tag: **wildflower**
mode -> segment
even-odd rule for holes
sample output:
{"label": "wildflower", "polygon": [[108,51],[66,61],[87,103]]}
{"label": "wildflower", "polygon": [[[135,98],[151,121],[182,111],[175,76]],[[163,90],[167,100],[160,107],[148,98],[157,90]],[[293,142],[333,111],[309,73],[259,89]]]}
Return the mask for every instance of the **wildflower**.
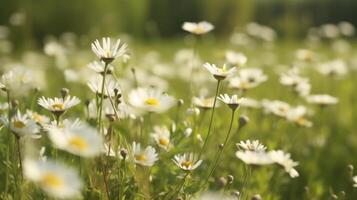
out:
{"label": "wildflower", "polygon": [[183,26],[182,24],[182,29],[191,33],[198,35],[204,34],[208,32],[209,32],[214,29],[214,27],[211,23],[204,21],[198,23],[190,22],[184,22]]}
{"label": "wildflower", "polygon": [[18,137],[20,137],[29,136],[33,138],[38,138],[42,136],[37,134],[41,131],[40,130],[35,121],[30,118],[27,114],[22,114],[20,113],[22,112],[18,111],[15,115],[11,117],[10,122],[9,122],[7,117],[2,117],[1,119],[4,124],[9,127],[12,132]]}
{"label": "wildflower", "polygon": [[133,158],[135,163],[143,166],[147,166],[149,167],[153,165],[158,159],[158,156],[154,148],[150,146],[146,147],[145,151],[141,149],[141,147],[140,143],[137,143],[133,142],[132,147],[132,152]]}
{"label": "wildflower", "polygon": [[353,182],[353,187],[357,187],[357,176],[355,176],[352,178]]}
{"label": "wildflower", "polygon": [[208,109],[213,108],[214,100],[213,96],[212,98],[197,97],[193,97],[193,105],[194,105],[199,108],[202,109]]}
{"label": "wildflower", "polygon": [[34,121],[39,124],[42,125],[46,124],[50,122],[50,120],[47,116],[41,115],[39,113],[29,110],[26,111],[27,116]]}
{"label": "wildflower", "polygon": [[227,94],[222,94],[217,98],[226,104],[233,110],[237,109],[242,101],[244,101],[244,98],[238,98],[238,96],[236,95],[232,95],[231,97]]}
{"label": "wildflower", "polygon": [[198,160],[198,158],[192,153],[184,153],[186,154],[179,155],[175,155],[173,161],[177,166],[186,171],[191,171],[195,169],[200,165],[201,165],[202,161],[203,160]]}
{"label": "wildflower", "polygon": [[241,141],[238,143],[236,145],[238,149],[242,149],[242,150],[258,152],[265,151],[266,149],[266,147],[257,140],[252,140],[254,141],[248,140],[244,141]]}
{"label": "wildflower", "polygon": [[297,107],[289,109],[286,115],[286,117],[288,120],[293,122],[300,126],[310,127],[312,126],[312,122],[308,120],[305,116],[307,114],[307,110],[306,107],[302,106],[297,106]]}
{"label": "wildflower", "polygon": [[259,108],[261,107],[261,103],[258,101],[252,98],[245,97],[244,99],[245,100],[241,102],[240,105],[240,106],[248,108]]}
{"label": "wildflower", "polygon": [[[93,62],[92,62],[88,64],[88,68],[89,68],[95,72],[99,74],[103,74],[105,71],[105,63],[102,61],[95,61]],[[113,71],[114,70],[112,65],[108,65],[107,74],[111,74]]]}
{"label": "wildflower", "polygon": [[238,151],[236,152],[236,156],[245,163],[249,165],[268,165],[273,163],[273,161],[269,155],[264,151],[251,151],[247,150],[249,151]]}
{"label": "wildflower", "polygon": [[289,109],[290,109],[290,105],[287,103],[282,101],[276,100],[272,100],[274,101],[264,99],[262,102],[261,102],[264,109],[265,113],[271,113],[277,116],[282,117],[286,117],[286,115]]}
{"label": "wildflower", "polygon": [[223,65],[222,68],[217,68],[215,64],[205,63],[203,66],[218,80],[223,80],[229,76],[231,76],[236,70],[236,68],[234,67],[229,68],[231,69],[227,69],[226,65]]}
{"label": "wildflower", "polygon": [[269,155],[274,162],[282,166],[289,175],[293,178],[297,177],[299,176],[298,172],[293,168],[298,165],[298,163],[292,160],[290,154],[288,153],[286,153],[281,150],[274,150],[269,152]]}
{"label": "wildflower", "polygon": [[247,61],[247,57],[243,54],[241,53],[237,53],[233,51],[227,51],[225,55],[225,57],[228,63],[229,63],[236,66],[240,67],[244,65]]}
{"label": "wildflower", "polygon": [[80,123],[78,119],[77,121],[67,122],[66,121],[67,125],[60,127],[47,127],[48,132],[51,140],[57,148],[64,150],[73,154],[85,157],[91,157],[96,156],[102,153],[103,145],[103,141],[96,129],[91,127],[88,124]]}
{"label": "wildflower", "polygon": [[24,174],[26,178],[32,181],[40,186],[48,195],[52,197],[61,199],[70,198],[77,198],[81,195],[82,184],[78,175],[76,171],[62,164],[55,163],[54,161],[48,160],[45,162],[32,160],[30,159],[25,159],[24,164]]}
{"label": "wildflower", "polygon": [[139,88],[130,92],[129,97],[129,103],[136,108],[137,108],[144,111],[161,113],[166,111],[172,107],[175,103],[176,102],[173,97],[170,96],[166,94],[164,94],[159,90],[151,88]]}
{"label": "wildflower", "polygon": [[[119,84],[115,79],[110,76],[108,76],[105,81],[104,88],[104,97],[109,97],[107,96],[113,97],[119,95],[117,94],[121,94],[121,88]],[[91,91],[98,95],[101,95],[102,92],[103,76],[96,76],[91,80],[87,83],[87,84]]]}
{"label": "wildflower", "polygon": [[57,116],[62,114],[70,108],[80,103],[80,100],[76,97],[70,97],[68,94],[68,96],[64,98],[60,98],[54,97],[56,98],[50,98],[42,97],[38,99],[38,104],[44,108],[50,111],[55,115]]}
{"label": "wildflower", "polygon": [[331,105],[336,104],[338,103],[338,99],[335,97],[325,94],[317,94],[315,95],[311,95],[306,97],[307,102],[313,104],[317,104],[323,106]]}
{"label": "wildflower", "polygon": [[230,79],[229,83],[229,87],[236,89],[244,90],[244,91],[258,86],[258,85],[267,80],[267,76],[263,74],[262,70],[257,68],[248,68],[246,69],[242,69],[239,71],[239,75]]}
{"label": "wildflower", "polygon": [[107,64],[111,63],[115,58],[122,56],[126,53],[127,49],[127,45],[125,43],[121,43],[120,39],[117,40],[115,44],[113,44],[111,43],[111,39],[108,37],[104,38],[102,38],[102,46],[98,40],[96,40],[91,44],[92,50],[101,60]]}
{"label": "wildflower", "polygon": [[290,70],[286,73],[284,73],[280,75],[280,82],[282,85],[291,86],[295,92],[296,91],[300,96],[306,96],[311,93],[310,92],[311,88],[311,84],[309,83],[309,79],[302,77],[294,70]]}
{"label": "wildflower", "polygon": [[155,126],[154,128],[154,132],[151,134],[153,138],[159,147],[160,147],[166,150],[167,152],[172,146],[172,145],[170,141],[170,132],[166,126]]}
{"label": "wildflower", "polygon": [[346,65],[345,62],[339,59],[320,64],[317,69],[322,75],[333,76],[342,76],[346,74],[347,74],[348,70]]}
{"label": "wildflower", "polygon": [[300,49],[296,51],[296,58],[299,60],[308,62],[313,61],[314,57],[314,53],[310,50],[306,49]]}

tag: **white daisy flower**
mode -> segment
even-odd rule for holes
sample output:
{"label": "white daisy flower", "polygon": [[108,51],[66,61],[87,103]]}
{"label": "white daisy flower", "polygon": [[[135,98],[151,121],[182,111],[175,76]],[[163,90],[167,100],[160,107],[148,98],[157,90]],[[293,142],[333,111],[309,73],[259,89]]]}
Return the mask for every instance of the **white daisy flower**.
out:
{"label": "white daisy flower", "polygon": [[198,23],[192,22],[184,22],[183,26],[182,24],[182,29],[188,32],[199,35],[207,33],[214,29],[214,27],[211,23],[204,21]]}
{"label": "white daisy flower", "polygon": [[298,107],[290,108],[288,111],[286,115],[286,117],[288,120],[293,122],[300,126],[311,127],[313,123],[306,118],[307,112],[307,108],[303,106],[296,106]]}
{"label": "white daisy flower", "polygon": [[306,97],[307,102],[313,104],[317,104],[323,106],[331,105],[336,104],[338,103],[338,99],[335,97],[325,94],[314,94],[316,95],[311,95]]}
{"label": "white daisy flower", "polygon": [[229,68],[231,69],[227,69],[226,65],[223,65],[222,68],[217,68],[215,64],[205,63],[203,66],[218,80],[222,80],[229,76],[233,75],[234,72],[236,72],[236,68],[234,67]]}
{"label": "white daisy flower", "polygon": [[298,60],[309,62],[313,60],[314,60],[314,52],[310,51],[312,50],[304,49],[298,49],[295,54],[295,55]]}
{"label": "white daisy flower", "polygon": [[165,126],[155,126],[154,129],[154,131],[151,135],[155,141],[158,146],[166,150],[167,152],[172,146],[172,145],[170,141],[170,130]]}
{"label": "white daisy flower", "polygon": [[5,125],[9,127],[12,132],[18,137],[31,136],[29,137],[35,138],[39,138],[42,136],[37,134],[41,131],[40,130],[39,127],[34,120],[33,120],[26,114],[22,115],[20,111],[18,111],[15,115],[11,117],[10,122],[9,122],[7,117],[2,117],[1,120]]}
{"label": "white daisy flower", "polygon": [[352,178],[353,182],[353,187],[357,187],[357,176],[355,176]]}
{"label": "white daisy flower", "polygon": [[318,72],[322,74],[322,75],[333,76],[342,76],[347,74],[348,73],[348,69],[345,62],[343,60],[337,59],[335,60],[320,64],[317,68]]}
{"label": "white daisy flower", "polygon": [[192,153],[184,153],[186,154],[179,155],[175,155],[173,161],[177,166],[186,171],[191,171],[195,169],[202,164],[202,160],[198,160],[198,157]]}
{"label": "white daisy flower", "polygon": [[47,124],[51,121],[50,120],[47,116],[43,115],[41,115],[38,113],[31,110],[27,110],[26,112],[27,116],[30,116],[28,117],[37,123],[41,125]]}
{"label": "white daisy flower", "polygon": [[[109,76],[107,76],[105,81],[104,88],[104,96],[106,97],[110,96],[111,97],[117,96],[116,95],[121,93],[121,88],[118,82],[113,77]],[[94,77],[87,83],[87,84],[91,91],[95,93],[100,95],[102,92],[102,90],[103,76],[99,75]]]}
{"label": "white daisy flower", "polygon": [[60,115],[70,108],[80,103],[80,100],[76,97],[70,97],[69,95],[64,98],[60,98],[54,97],[56,98],[50,98],[42,97],[38,99],[38,104],[44,108],[50,111],[56,115]]}
{"label": "white daisy flower", "polygon": [[282,166],[289,175],[293,178],[297,177],[299,176],[298,172],[294,169],[298,164],[298,162],[296,162],[291,159],[291,155],[288,153],[286,153],[281,150],[274,150],[269,152],[269,155],[274,162]]}
{"label": "white daisy flower", "polygon": [[[194,106],[195,106],[202,109],[209,109],[213,108],[214,101],[214,97],[209,98],[199,97],[193,97],[192,101]],[[218,106],[217,103],[216,106]]]}
{"label": "white daisy flower", "polygon": [[103,61],[108,64],[114,60],[116,58],[125,54],[126,54],[127,50],[127,46],[125,43],[121,43],[120,39],[117,40],[115,44],[113,44],[111,43],[111,39],[108,37],[104,38],[102,38],[102,44],[97,40],[94,41],[91,45],[92,51]]}
{"label": "white daisy flower", "polygon": [[225,55],[225,57],[227,61],[227,62],[231,64],[239,67],[243,66],[247,62],[247,58],[244,54],[235,52],[233,51],[227,51]]}
{"label": "white daisy flower", "polygon": [[[88,68],[92,70],[97,73],[102,74],[104,73],[105,69],[105,63],[102,61],[95,61],[93,62],[92,62],[88,64]],[[108,65],[107,74],[111,74],[112,73],[114,69],[112,65]]]}
{"label": "white daisy flower", "polygon": [[269,155],[269,154],[264,151],[251,151],[247,150],[249,151],[238,151],[236,152],[236,156],[245,163],[249,165],[269,165],[273,163],[275,163],[274,162]]}
{"label": "white daisy flower", "polygon": [[24,167],[24,174],[26,178],[32,181],[40,186],[49,196],[60,199],[77,198],[81,196],[82,183],[76,171],[62,164],[59,164],[53,161],[48,160],[45,162],[32,160],[30,159],[25,159],[23,167]]}
{"label": "white daisy flower", "polygon": [[0,115],[4,114],[8,111],[9,107],[9,105],[6,101],[5,103],[0,103]]}
{"label": "white daisy flower", "polygon": [[95,128],[93,128],[86,124],[77,122],[73,122],[68,122],[72,124],[72,125],[63,128],[59,127],[47,127],[49,137],[56,147],[60,149],[64,150],[73,154],[85,157],[91,157],[96,156],[102,153],[103,145],[103,139]]}
{"label": "white daisy flower", "polygon": [[286,117],[288,110],[289,112],[290,106],[288,103],[282,101],[276,100],[269,100],[265,99],[261,102],[265,113],[269,114],[271,113],[277,116],[282,117]]}
{"label": "white daisy flower", "polygon": [[230,108],[234,110],[238,108],[239,107],[241,102],[244,101],[244,98],[238,98],[238,95],[232,95],[231,97],[227,94],[222,94],[218,97],[216,97],[220,100],[230,107]]}
{"label": "white daisy flower", "polygon": [[244,69],[241,69],[239,72],[238,76],[234,77],[229,80],[229,87],[236,89],[245,90],[247,90],[256,87],[263,82],[264,82],[268,79],[266,75],[264,75],[262,70],[257,68],[248,68]]}
{"label": "white daisy flower", "polygon": [[311,86],[311,85],[308,78],[301,77],[295,70],[290,70],[286,73],[284,73],[280,75],[280,83],[283,85],[289,86],[293,88],[293,90],[297,92],[299,95],[304,97],[310,94]]}
{"label": "white daisy flower", "polygon": [[261,103],[259,101],[252,98],[245,97],[244,99],[245,100],[241,102],[240,105],[240,106],[248,108],[259,108],[261,107]]}
{"label": "white daisy flower", "polygon": [[132,147],[132,153],[133,159],[135,163],[143,166],[147,166],[149,167],[153,165],[158,159],[158,155],[153,147],[149,146],[144,150],[141,149],[141,147],[140,143],[133,142]]}
{"label": "white daisy flower", "polygon": [[238,149],[242,149],[242,150],[258,152],[265,151],[266,149],[266,147],[257,140],[252,140],[254,141],[248,140],[244,141],[241,141],[238,143],[236,145]]}
{"label": "white daisy flower", "polygon": [[172,107],[176,102],[174,98],[166,94],[163,94],[162,91],[156,89],[150,88],[137,88],[139,89],[132,90],[128,96],[129,100],[128,100],[131,105],[137,109],[149,112],[154,112],[161,113],[166,111]]}

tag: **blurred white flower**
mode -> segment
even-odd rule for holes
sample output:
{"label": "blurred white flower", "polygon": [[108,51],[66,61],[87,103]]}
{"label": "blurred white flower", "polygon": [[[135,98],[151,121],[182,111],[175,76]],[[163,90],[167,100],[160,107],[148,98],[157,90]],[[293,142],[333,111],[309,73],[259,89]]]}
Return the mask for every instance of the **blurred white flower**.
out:
{"label": "blurred white flower", "polygon": [[264,151],[251,151],[247,150],[245,151],[238,151],[236,152],[236,156],[245,163],[249,165],[268,165],[273,163],[273,161],[269,155],[269,154]]}
{"label": "blurred white flower", "polygon": [[307,108],[303,106],[298,106],[289,109],[286,115],[286,117],[288,120],[293,122],[300,126],[310,127],[313,125],[311,121],[310,121],[306,118],[307,112]]}
{"label": "blurred white flower", "polygon": [[[192,101],[194,106],[195,106],[202,109],[208,109],[213,108],[214,98],[214,97],[209,98],[199,97],[193,97]],[[216,106],[218,106],[217,103]]]}
{"label": "blurred white flower", "polygon": [[245,69],[241,69],[239,72],[238,76],[234,77],[229,80],[229,87],[236,89],[245,90],[247,90],[255,87],[264,82],[268,79],[266,75],[264,75],[262,70],[258,68],[247,68]]}
{"label": "blurred white flower", "polygon": [[7,117],[3,116],[2,118],[1,116],[1,121],[7,126],[8,126],[11,131],[18,137],[22,137],[29,136],[33,138],[40,138],[41,136],[40,134],[39,136],[40,129],[36,122],[30,118],[27,114],[23,114],[22,115],[19,109],[15,115],[11,117],[10,122],[9,122]]}
{"label": "blurred white flower", "polygon": [[[95,61],[93,62],[92,62],[88,64],[88,68],[92,70],[97,73],[102,74],[104,73],[105,69],[105,63],[102,61]],[[108,65],[107,74],[111,74],[113,72],[114,68],[112,65]]]}
{"label": "blurred white flower", "polygon": [[33,120],[37,123],[41,125],[47,124],[51,121],[50,120],[47,116],[43,115],[41,115],[38,113],[31,110],[26,110],[27,117],[28,115],[29,117],[29,118]]}
{"label": "blurred white flower", "polygon": [[315,53],[310,50],[306,49],[298,49],[295,54],[296,58],[299,60],[307,62],[313,61],[315,56],[314,54]]}
{"label": "blurred white flower", "polygon": [[[113,97],[121,93],[121,88],[118,82],[111,76],[107,76],[105,81],[104,88],[104,97],[109,97],[107,96]],[[102,91],[103,76],[99,75],[94,77],[87,83],[87,84],[91,91],[95,93],[96,94],[101,95]]]}
{"label": "blurred white flower", "polygon": [[290,106],[288,103],[278,100],[271,100],[263,99],[261,102],[265,113],[270,114],[270,113],[280,117],[286,117],[288,110],[289,112]]}
{"label": "blurred white flower", "polygon": [[318,72],[319,72],[324,75],[333,76],[342,76],[348,73],[348,69],[345,62],[339,59],[337,59],[335,60],[324,63],[321,63],[317,68]]}
{"label": "blurred white flower", "polygon": [[323,106],[329,105],[333,105],[338,103],[338,99],[335,97],[331,96],[327,94],[314,94],[316,95],[311,95],[306,97],[306,101],[309,103],[313,104],[317,104]]}
{"label": "blurred white flower", "polygon": [[353,36],[355,33],[355,29],[354,25],[349,22],[343,21],[342,23],[341,21],[338,25],[338,27],[342,35],[347,36]]}
{"label": "blurred white flower", "polygon": [[182,169],[187,171],[191,171],[195,169],[202,164],[202,160],[198,160],[197,156],[192,153],[184,153],[186,154],[179,155],[175,155],[173,161],[176,165]]}
{"label": "blurred white flower", "polygon": [[143,166],[147,166],[149,167],[153,165],[158,159],[158,156],[155,149],[153,147],[149,146],[144,150],[141,149],[141,147],[140,143],[133,142],[132,147],[132,153],[133,159],[135,163]]}
{"label": "blurred white flower", "polygon": [[204,21],[196,23],[194,22],[184,22],[182,26],[182,29],[191,33],[199,35],[204,34],[208,32],[209,32],[214,29],[214,27],[211,23]]}
{"label": "blurred white flower", "polygon": [[233,75],[234,72],[236,72],[236,68],[235,67],[231,67],[229,70],[226,66],[227,65],[223,65],[222,68],[217,68],[215,64],[205,63],[203,66],[218,80],[222,80],[228,77],[229,76]]}
{"label": "blurred white flower", "polygon": [[154,132],[150,134],[155,141],[157,145],[167,151],[172,147],[172,144],[170,140],[170,130],[165,126],[154,126]]}
{"label": "blurred white flower", "polygon": [[281,150],[274,150],[269,152],[269,155],[274,162],[282,166],[289,175],[293,178],[297,177],[299,176],[298,172],[293,168],[299,164],[291,159],[291,155],[288,153],[286,153]]}
{"label": "blurred white flower", "polygon": [[244,54],[235,52],[233,51],[227,51],[225,55],[225,57],[228,63],[238,67],[244,66],[245,65],[247,61],[247,57]]}
{"label": "blurred white flower", "polygon": [[[96,129],[91,127],[85,123],[81,123],[77,122],[77,125],[73,126],[65,127],[47,127],[49,137],[56,147],[60,149],[64,150],[73,154],[85,157],[91,157],[96,156],[102,153],[103,145],[103,140]],[[73,124],[75,122],[69,122]]]}
{"label": "blurred white flower", "polygon": [[60,199],[77,198],[81,196],[82,183],[76,171],[62,164],[49,160],[45,162],[32,160],[30,159],[25,159],[23,167],[25,177],[31,181],[39,185],[49,196]]}
{"label": "blurred white flower", "polygon": [[244,99],[245,100],[241,102],[240,105],[240,106],[248,108],[259,108],[261,107],[261,103],[259,101],[252,98],[245,97]]}
{"label": "blurred white flower", "polygon": [[157,89],[151,88],[140,88],[133,90],[129,93],[128,100],[131,105],[136,108],[143,111],[161,113],[166,111],[172,107],[175,103],[175,99],[172,97],[168,95]]}
{"label": "blurred white flower", "polygon": [[106,38],[102,38],[102,44],[97,40],[94,41],[91,45],[92,51],[103,61],[108,64],[112,62],[115,58],[122,56],[127,53],[127,44],[123,43],[121,43],[120,39],[117,40],[115,44],[113,44],[111,43],[111,39],[108,37],[104,37]]}
{"label": "blurred white flower", "polygon": [[357,176],[355,176],[352,178],[353,182],[353,187],[357,187]]}

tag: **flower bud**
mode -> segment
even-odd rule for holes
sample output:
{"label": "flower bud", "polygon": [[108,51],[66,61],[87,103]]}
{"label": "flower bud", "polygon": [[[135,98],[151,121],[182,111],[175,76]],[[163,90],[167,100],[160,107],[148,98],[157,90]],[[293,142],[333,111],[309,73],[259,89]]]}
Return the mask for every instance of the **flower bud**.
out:
{"label": "flower bud", "polygon": [[61,95],[63,99],[67,97],[69,94],[69,89],[65,88],[62,88],[60,91]]}
{"label": "flower bud", "polygon": [[123,148],[121,148],[120,151],[120,155],[122,156],[123,160],[125,160],[128,154],[128,153],[127,149]]}

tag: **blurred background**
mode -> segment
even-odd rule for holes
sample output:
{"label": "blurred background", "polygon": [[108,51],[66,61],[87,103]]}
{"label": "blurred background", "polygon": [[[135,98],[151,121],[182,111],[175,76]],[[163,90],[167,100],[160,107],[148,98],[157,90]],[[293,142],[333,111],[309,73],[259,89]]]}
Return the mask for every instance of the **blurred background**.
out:
{"label": "blurred background", "polygon": [[52,35],[57,36],[65,32],[71,32],[81,35],[94,35],[126,33],[138,38],[148,39],[159,38],[171,38],[176,37],[183,33],[181,26],[184,21],[197,21],[206,20],[217,26],[214,32],[216,36],[223,37],[229,34],[236,28],[253,21],[272,27],[281,38],[297,38],[305,36],[309,27],[316,26],[326,23],[336,23],[342,21],[348,21],[355,25],[357,24],[357,0],[351,0],[174,0],[59,0],[0,0],[0,25],[12,28],[12,38],[18,39],[22,34],[26,39],[17,43],[41,42],[46,35]]}

